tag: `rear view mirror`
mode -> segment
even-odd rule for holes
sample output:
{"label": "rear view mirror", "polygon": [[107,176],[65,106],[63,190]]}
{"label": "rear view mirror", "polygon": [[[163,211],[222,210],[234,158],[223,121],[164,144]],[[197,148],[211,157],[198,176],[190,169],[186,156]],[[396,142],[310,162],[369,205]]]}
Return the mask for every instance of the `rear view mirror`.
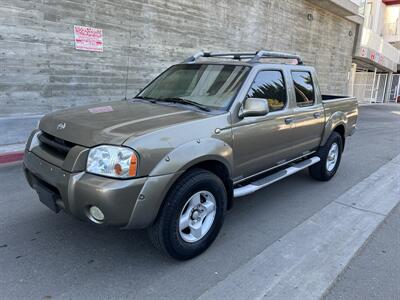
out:
{"label": "rear view mirror", "polygon": [[269,107],[268,102],[266,99],[260,98],[247,98],[244,103],[240,109],[239,113],[239,117],[242,118],[252,116],[263,116],[269,113]]}

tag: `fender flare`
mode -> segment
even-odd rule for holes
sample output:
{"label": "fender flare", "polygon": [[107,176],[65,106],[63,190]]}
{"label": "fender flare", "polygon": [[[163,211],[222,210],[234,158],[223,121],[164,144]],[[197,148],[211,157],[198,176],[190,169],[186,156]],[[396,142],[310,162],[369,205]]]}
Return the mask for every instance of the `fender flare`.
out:
{"label": "fender flare", "polygon": [[179,146],[167,154],[154,168],[150,173],[149,176],[156,176],[180,172],[188,169],[192,166],[204,161],[211,160],[218,161],[225,165],[230,175],[232,175],[233,167],[233,149],[226,143],[224,141],[212,138],[205,138],[192,141]]}
{"label": "fender flare", "polygon": [[320,146],[324,146],[326,143],[330,135],[331,135],[335,128],[341,125],[344,127],[345,132],[344,136],[346,136],[346,131],[347,117],[345,113],[341,112],[335,112],[330,116],[325,125],[321,142]]}

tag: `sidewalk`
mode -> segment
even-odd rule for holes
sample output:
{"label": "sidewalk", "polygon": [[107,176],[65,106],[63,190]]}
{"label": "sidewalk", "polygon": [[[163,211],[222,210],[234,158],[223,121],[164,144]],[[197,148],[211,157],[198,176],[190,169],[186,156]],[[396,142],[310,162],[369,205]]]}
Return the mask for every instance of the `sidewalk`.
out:
{"label": "sidewalk", "polygon": [[400,299],[400,205],[398,205],[378,229],[374,233],[368,242],[360,252],[355,256],[346,269],[339,277],[337,281],[328,293],[324,300],[342,300],[385,299]]}
{"label": "sidewalk", "polygon": [[0,126],[1,130],[0,139],[0,164],[12,162],[16,161],[21,160],[23,156],[23,152],[25,145],[27,139],[32,130],[37,127],[37,123],[42,116],[40,115],[22,115],[18,116],[0,117]]}

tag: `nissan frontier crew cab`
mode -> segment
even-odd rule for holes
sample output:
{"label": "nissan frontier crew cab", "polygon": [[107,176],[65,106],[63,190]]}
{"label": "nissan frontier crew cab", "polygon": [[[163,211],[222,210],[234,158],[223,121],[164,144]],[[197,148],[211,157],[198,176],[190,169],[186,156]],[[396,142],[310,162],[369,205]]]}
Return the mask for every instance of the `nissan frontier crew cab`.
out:
{"label": "nissan frontier crew cab", "polygon": [[[201,52],[168,69],[151,82],[134,99],[85,106],[58,111],[44,116],[28,140],[24,158],[24,170],[30,186],[37,191],[40,201],[56,212],[63,211],[76,217],[100,225],[111,225],[124,229],[147,228],[153,244],[176,259],[189,259],[205,251],[215,239],[222,226],[226,211],[232,207],[234,198],[245,196],[308,167],[311,177],[324,182],[332,178],[338,169],[347,138],[355,131],[358,110],[355,98],[321,94],[314,68],[303,65],[300,56],[277,52],[259,51],[243,53],[223,53]],[[271,63],[270,58],[293,62],[298,64]]]}

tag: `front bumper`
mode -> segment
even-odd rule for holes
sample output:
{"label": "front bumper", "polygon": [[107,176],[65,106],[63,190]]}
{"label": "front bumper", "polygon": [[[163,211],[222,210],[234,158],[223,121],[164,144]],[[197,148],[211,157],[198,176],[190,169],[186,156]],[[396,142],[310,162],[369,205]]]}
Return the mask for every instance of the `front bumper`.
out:
{"label": "front bumper", "polygon": [[[134,228],[134,221],[133,212],[140,193],[148,177],[124,180],[112,179],[91,174],[84,172],[70,173],[40,158],[32,152],[26,151],[24,158],[24,169],[27,180],[31,187],[39,191],[43,188],[52,192],[56,203],[56,207],[82,220],[89,220],[89,207],[96,206],[100,208],[104,214],[105,218],[102,224],[124,227]],[[153,221],[150,219],[146,219],[145,224]],[[159,199],[152,199],[157,202]]]}

